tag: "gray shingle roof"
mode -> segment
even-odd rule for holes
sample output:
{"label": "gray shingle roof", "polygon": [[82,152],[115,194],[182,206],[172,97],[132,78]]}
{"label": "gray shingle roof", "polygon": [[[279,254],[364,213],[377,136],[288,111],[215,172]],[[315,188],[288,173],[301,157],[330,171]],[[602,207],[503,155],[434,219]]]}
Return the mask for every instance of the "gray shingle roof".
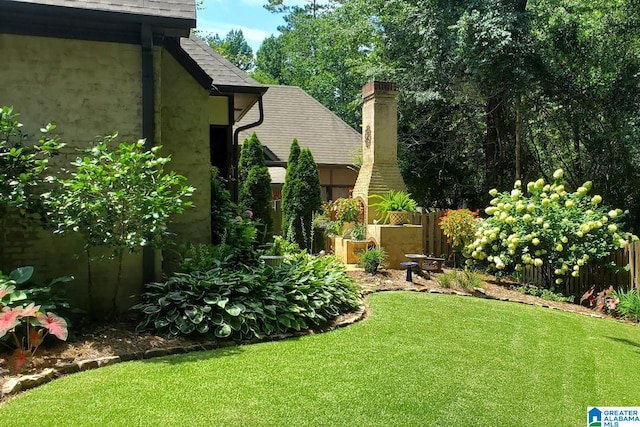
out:
{"label": "gray shingle roof", "polygon": [[[361,135],[299,87],[291,86],[271,86],[263,97],[264,107],[264,122],[259,126],[240,133],[240,141],[250,137],[251,133],[255,131],[262,144],[267,147],[284,163],[288,160],[290,146],[294,138],[298,139],[300,146],[311,150],[317,165],[349,165],[353,163],[353,154],[361,145]],[[237,125],[240,126],[255,122],[258,118],[258,109],[256,105]]]}
{"label": "gray shingle roof", "polygon": [[19,3],[27,3],[66,7],[71,8],[123,13],[163,17],[185,19],[196,19],[196,15],[195,0],[9,0]]}
{"label": "gray shingle roof", "polygon": [[212,86],[228,86],[252,88],[263,88],[264,86],[252,79],[248,74],[241,70],[225,58],[210,47],[207,43],[192,34],[188,39],[184,38],[180,39],[180,46],[213,80]]}

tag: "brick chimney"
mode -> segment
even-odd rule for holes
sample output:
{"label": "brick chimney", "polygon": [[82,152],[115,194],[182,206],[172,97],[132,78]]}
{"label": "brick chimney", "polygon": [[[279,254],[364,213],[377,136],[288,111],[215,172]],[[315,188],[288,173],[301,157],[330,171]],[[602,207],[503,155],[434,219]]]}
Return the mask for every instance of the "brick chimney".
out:
{"label": "brick chimney", "polygon": [[396,100],[397,88],[395,84],[390,82],[373,81],[366,84],[362,89],[363,103],[363,162],[353,192],[353,197],[361,197],[366,207],[365,212],[365,222],[370,225],[377,216],[375,208],[369,208],[369,195],[386,193],[391,189],[399,191],[407,191],[397,162],[397,104]]}

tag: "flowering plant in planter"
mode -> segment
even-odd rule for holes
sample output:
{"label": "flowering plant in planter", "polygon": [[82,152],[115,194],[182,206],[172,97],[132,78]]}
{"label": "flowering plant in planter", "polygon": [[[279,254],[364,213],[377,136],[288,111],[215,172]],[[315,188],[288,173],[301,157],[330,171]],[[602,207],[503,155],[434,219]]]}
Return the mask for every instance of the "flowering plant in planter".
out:
{"label": "flowering plant in planter", "polygon": [[358,222],[359,217],[363,212],[363,208],[362,204],[359,199],[351,198],[338,198],[334,203],[336,216],[336,220],[342,223],[349,222]]}
{"label": "flowering plant in planter", "polygon": [[33,267],[23,267],[13,271],[8,277],[0,276],[0,341],[12,338],[16,348],[11,359],[11,371],[18,374],[32,359],[47,335],[51,334],[64,341],[68,336],[67,323],[64,319],[50,312],[40,312],[41,306],[33,303],[26,305],[21,304],[27,297],[23,291],[17,290],[15,285],[28,281],[33,272]]}
{"label": "flowering plant in planter", "polygon": [[322,223],[326,233],[331,236],[336,236],[342,234],[344,223],[358,223],[364,211],[364,207],[359,199],[349,198],[339,198],[332,202],[327,202],[323,204],[323,208],[322,215],[315,218]]}
{"label": "flowering plant in planter", "polygon": [[568,276],[578,277],[581,268],[589,262],[602,259],[616,249],[625,247],[630,240],[638,240],[636,236],[622,231],[622,219],[625,213],[619,209],[610,209],[604,206],[600,195],[589,196],[592,182],[586,182],[573,193],[567,192],[562,182],[563,172],[560,168],[553,175],[554,182],[547,184],[543,178],[527,184],[525,192],[520,181],[516,181],[512,191],[500,193],[495,188],[489,192],[494,198],[484,212],[490,216],[479,224],[474,241],[465,247],[465,256],[469,257],[466,264],[483,266],[500,274],[504,272],[521,271],[527,266],[542,268],[542,272],[547,278],[547,284],[549,288],[562,284]]}

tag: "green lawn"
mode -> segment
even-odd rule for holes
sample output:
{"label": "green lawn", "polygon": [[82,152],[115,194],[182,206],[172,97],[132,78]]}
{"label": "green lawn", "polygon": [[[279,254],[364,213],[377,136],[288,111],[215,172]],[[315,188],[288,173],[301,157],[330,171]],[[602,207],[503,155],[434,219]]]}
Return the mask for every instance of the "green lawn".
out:
{"label": "green lawn", "polygon": [[395,292],[371,295],[372,316],[364,322],[329,333],[283,341],[127,363],[66,377],[23,394],[0,408],[0,425],[23,426],[44,425],[141,426],[198,425],[251,426],[564,426],[585,425],[587,405],[628,406],[640,404],[637,369],[640,364],[640,327],[525,305],[451,296]]}

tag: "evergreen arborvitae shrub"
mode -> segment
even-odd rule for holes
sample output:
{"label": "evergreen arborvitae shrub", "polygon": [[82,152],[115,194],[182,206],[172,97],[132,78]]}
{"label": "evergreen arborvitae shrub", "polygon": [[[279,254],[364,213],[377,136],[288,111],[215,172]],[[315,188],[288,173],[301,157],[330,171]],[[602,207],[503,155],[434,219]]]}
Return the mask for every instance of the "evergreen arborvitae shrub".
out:
{"label": "evergreen arborvitae shrub", "polygon": [[272,198],[271,179],[264,158],[262,146],[257,136],[254,132],[252,137],[244,141],[239,162],[239,177],[240,181],[239,194],[239,205],[244,209],[250,210],[253,214],[253,218],[262,224],[259,239],[264,241],[271,234],[273,226]]}
{"label": "evergreen arborvitae shrub", "polygon": [[223,178],[219,176],[219,171],[217,167],[212,167],[211,172],[211,223],[212,243],[217,244],[221,243],[225,234],[226,225],[230,218],[237,216],[237,208],[232,202],[230,193],[226,187]]}
{"label": "evergreen arborvitae shrub", "polygon": [[283,225],[292,236],[286,236],[291,240],[296,241],[300,247],[311,249],[313,213],[319,211],[322,203],[318,169],[310,149],[301,149],[295,170],[293,174],[293,178],[290,182],[291,188],[290,201],[291,215],[288,219],[288,223]]}
{"label": "evergreen arborvitae shrub", "polygon": [[292,183],[295,179],[295,177],[298,160],[300,153],[300,147],[297,139],[294,139],[291,145],[290,150],[285,179],[283,186],[282,193],[282,235],[287,237],[288,230],[292,222],[292,218],[296,218],[298,208],[293,198],[293,193],[292,191],[294,187]]}
{"label": "evergreen arborvitae shrub", "polygon": [[256,166],[267,167],[264,159],[263,148],[255,131],[249,139],[245,139],[242,145],[241,150],[238,167],[238,175],[240,183],[245,181],[252,167]]}

